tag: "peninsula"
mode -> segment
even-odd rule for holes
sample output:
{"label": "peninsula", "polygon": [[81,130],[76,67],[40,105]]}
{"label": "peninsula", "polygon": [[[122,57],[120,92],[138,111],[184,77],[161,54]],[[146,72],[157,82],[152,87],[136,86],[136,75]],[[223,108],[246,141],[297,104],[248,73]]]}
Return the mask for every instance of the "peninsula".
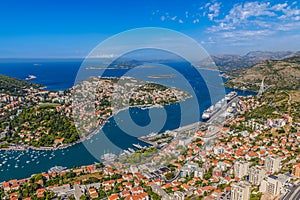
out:
{"label": "peninsula", "polygon": [[171,88],[158,84],[150,82],[146,82],[129,77],[121,78],[105,78],[91,77],[86,81],[82,82],[68,90],[62,91],[50,91],[43,89],[40,85],[1,75],[0,82],[7,83],[15,83],[13,89],[11,84],[2,84],[0,92],[0,120],[1,124],[0,131],[0,149],[24,149],[28,148],[43,149],[52,149],[65,147],[80,141],[80,137],[74,123],[74,113],[80,117],[86,117],[89,113],[89,104],[84,104],[80,106],[81,112],[75,112],[79,105],[75,103],[75,111],[72,107],[71,99],[78,95],[86,95],[91,85],[96,85],[96,101],[92,103],[95,107],[96,114],[95,118],[80,120],[85,123],[80,126],[79,132],[86,136],[97,131],[103,125],[107,119],[120,110],[125,109],[131,106],[143,106],[147,107],[154,106],[160,106],[180,101],[190,97],[190,95],[184,91],[175,88]]}

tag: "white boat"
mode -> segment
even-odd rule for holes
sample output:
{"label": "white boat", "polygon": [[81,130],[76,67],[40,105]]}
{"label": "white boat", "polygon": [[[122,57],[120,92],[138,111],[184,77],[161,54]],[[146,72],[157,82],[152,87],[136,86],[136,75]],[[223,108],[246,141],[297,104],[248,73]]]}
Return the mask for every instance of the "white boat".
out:
{"label": "white boat", "polygon": [[139,143],[137,144],[133,144],[133,146],[139,149],[143,149],[145,147],[142,147]]}
{"label": "white boat", "polygon": [[106,161],[111,161],[117,158],[117,155],[116,155],[112,153],[107,153],[103,155],[100,157],[100,158]]}
{"label": "white boat", "polygon": [[133,152],[134,154],[135,150],[131,148],[128,148],[128,152],[129,150],[132,154]]}
{"label": "white boat", "polygon": [[127,150],[124,150],[124,154],[125,153],[129,155],[132,153]]}
{"label": "white boat", "polygon": [[237,96],[237,92],[233,91],[229,93],[225,96],[225,99],[228,103],[230,101]]}
{"label": "white boat", "polygon": [[152,137],[157,135],[158,134],[153,132],[149,134],[148,137]]}
{"label": "white boat", "polygon": [[37,78],[36,76],[32,75],[28,75],[28,77],[24,79],[27,80],[31,80]]}

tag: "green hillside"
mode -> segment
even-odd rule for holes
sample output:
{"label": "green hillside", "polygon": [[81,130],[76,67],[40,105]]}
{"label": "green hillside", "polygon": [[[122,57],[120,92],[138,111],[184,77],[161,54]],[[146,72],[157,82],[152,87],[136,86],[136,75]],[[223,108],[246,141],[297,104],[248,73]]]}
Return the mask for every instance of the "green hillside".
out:
{"label": "green hillside", "polygon": [[297,57],[292,57],[281,60],[267,60],[247,68],[236,71],[233,73],[226,74],[230,77],[225,84],[228,87],[241,89],[246,90],[254,91],[258,91],[261,83],[264,78],[265,87],[267,86],[281,90],[300,90],[300,56],[295,56]]}
{"label": "green hillside", "polygon": [[15,95],[20,95],[24,94],[24,93],[23,89],[30,88],[37,88],[41,87],[41,85],[33,83],[23,80],[11,77],[10,77],[0,74],[0,93],[10,94]]}

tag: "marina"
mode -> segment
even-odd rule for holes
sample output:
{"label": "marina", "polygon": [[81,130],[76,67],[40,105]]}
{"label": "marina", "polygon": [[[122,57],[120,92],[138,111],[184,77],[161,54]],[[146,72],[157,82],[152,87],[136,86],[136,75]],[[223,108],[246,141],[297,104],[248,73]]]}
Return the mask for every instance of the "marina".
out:
{"label": "marina", "polygon": [[142,150],[140,149],[144,149],[148,147],[146,146],[142,146],[138,143],[139,144],[133,144],[134,148],[135,146],[136,148]]}

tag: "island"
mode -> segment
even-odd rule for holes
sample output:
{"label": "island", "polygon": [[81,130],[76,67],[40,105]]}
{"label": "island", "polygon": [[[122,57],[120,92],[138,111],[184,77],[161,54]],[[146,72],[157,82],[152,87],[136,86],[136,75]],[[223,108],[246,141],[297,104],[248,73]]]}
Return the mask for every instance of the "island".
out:
{"label": "island", "polygon": [[27,75],[29,76],[24,79],[26,80],[30,80],[38,78],[34,75]]}
{"label": "island", "polygon": [[169,78],[173,78],[176,76],[174,74],[170,74],[168,75],[152,75],[148,76],[148,78],[159,79]]}

